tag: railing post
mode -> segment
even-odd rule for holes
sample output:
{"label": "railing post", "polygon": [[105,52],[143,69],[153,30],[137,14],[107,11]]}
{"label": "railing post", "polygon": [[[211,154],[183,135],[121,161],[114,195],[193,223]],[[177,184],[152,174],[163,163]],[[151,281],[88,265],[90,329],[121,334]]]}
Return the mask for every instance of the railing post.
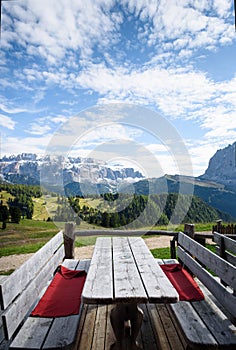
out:
{"label": "railing post", "polygon": [[222,220],[220,219],[221,220],[217,220],[216,223],[217,223],[216,230],[218,233],[223,233],[221,232],[222,230]]}
{"label": "railing post", "polygon": [[173,237],[173,238],[170,242],[170,251],[171,259],[176,259],[176,243],[178,240],[178,233],[176,233]]}
{"label": "railing post", "polygon": [[194,224],[185,224],[184,227],[184,233],[202,245],[205,246],[206,240],[205,238],[195,236],[195,228]]}
{"label": "railing post", "polygon": [[65,223],[65,227],[63,235],[64,240],[65,258],[66,259],[73,259],[74,257],[74,253],[75,235],[75,223]]}
{"label": "railing post", "polygon": [[189,224],[185,223],[184,228],[184,232],[185,234],[193,239],[194,239],[194,238],[195,231],[194,224]]}

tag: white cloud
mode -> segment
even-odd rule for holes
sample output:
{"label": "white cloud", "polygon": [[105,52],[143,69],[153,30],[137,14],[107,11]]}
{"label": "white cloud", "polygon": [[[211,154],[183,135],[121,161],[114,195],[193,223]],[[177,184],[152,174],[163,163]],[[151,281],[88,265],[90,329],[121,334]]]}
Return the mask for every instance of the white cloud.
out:
{"label": "white cloud", "polygon": [[83,70],[76,80],[80,86],[96,91],[102,95],[106,95],[106,98],[114,99],[116,98],[120,100],[125,99],[135,102],[146,100],[146,104],[156,104],[165,114],[169,114],[173,116],[179,116],[186,112],[187,108],[192,108],[193,103],[203,103],[211,97],[214,91],[214,84],[208,79],[204,73],[194,71],[185,69],[161,69],[154,67],[145,67],[140,70],[129,71],[118,67],[116,71],[108,68],[101,64],[99,65],[91,65],[85,70]]}
{"label": "white cloud", "polygon": [[33,122],[30,125],[29,129],[26,130],[28,133],[36,135],[44,135],[49,133],[49,131],[52,136],[53,131],[56,132],[55,128],[55,124],[61,124],[63,125],[68,119],[66,116],[62,115],[59,115],[55,116],[46,116],[38,118]]}
{"label": "white cloud", "polygon": [[47,134],[50,130],[51,132],[51,127],[48,125],[41,125],[37,122],[34,123],[33,122],[28,130],[26,130],[26,131],[31,134],[36,135],[42,135]]}
{"label": "white cloud", "polygon": [[0,125],[4,127],[5,128],[12,130],[14,130],[14,128],[16,124],[16,122],[11,118],[5,115],[1,114],[0,115]]}
{"label": "white cloud", "polygon": [[29,152],[37,154],[41,154],[45,153],[46,147],[50,141],[50,137],[48,136],[46,137],[28,137],[24,138],[20,137],[13,137],[3,138],[1,148],[1,154],[4,155],[8,155],[25,153],[29,153]]}
{"label": "white cloud", "polygon": [[20,107],[16,107],[11,104],[13,103],[0,103],[0,109],[6,113],[11,114],[19,114],[17,113],[27,112],[27,109]]}
{"label": "white cloud", "polygon": [[[97,51],[101,54],[121,43],[120,28],[124,23],[125,19],[121,12],[114,10],[115,1],[108,1],[102,0],[98,1],[88,0],[86,2],[74,0],[67,1],[63,0],[45,0],[37,1],[26,0],[15,3],[4,3],[2,40],[4,47],[10,47],[14,40],[27,49],[29,55],[36,55],[47,60],[49,65],[55,65],[63,59],[73,57],[73,62],[77,56],[82,64]],[[119,3],[127,15],[134,14],[139,21],[140,26],[137,31],[137,38],[146,38],[146,43],[155,44],[159,43],[158,47],[163,47],[165,41],[177,40],[181,39],[184,46],[179,47],[187,49],[185,46],[198,47],[199,43],[207,45],[211,42],[213,48],[221,39],[222,43],[226,41],[225,33],[229,34],[228,29],[231,25],[227,22],[230,15],[230,1],[194,1],[191,7],[188,0],[167,0],[153,1],[141,0],[131,1],[124,0]],[[221,18],[216,18],[211,10],[218,14]],[[230,35],[227,40],[232,41],[234,35]],[[139,45],[137,39],[135,44]]]}
{"label": "white cloud", "polygon": [[65,122],[69,119],[63,115],[56,115],[58,116],[50,117],[49,116],[50,121],[56,124],[66,123]]}
{"label": "white cloud", "polygon": [[[1,85],[4,91],[14,89],[15,100],[6,100],[0,106],[3,113],[16,114],[26,112],[32,120],[29,132],[35,135],[45,135],[52,131],[56,124],[66,122],[68,110],[60,110],[57,106],[63,104],[83,106],[87,104],[116,101],[129,102],[152,106],[169,118],[184,119],[195,123],[202,131],[203,141],[212,144],[212,137],[217,136],[219,145],[223,140],[232,140],[235,136],[236,78],[218,83],[212,79],[204,72],[195,69],[190,59],[197,52],[206,55],[205,50],[216,50],[218,45],[228,45],[235,41],[235,34],[232,18],[232,0],[161,0],[157,1],[141,0],[121,0],[118,8],[116,0],[44,0],[38,1],[22,0],[17,2],[3,1],[2,30],[2,47],[6,52],[1,63]],[[37,104],[43,107],[48,116],[35,122],[37,115],[28,113],[31,111],[23,106]],[[16,122],[2,113],[2,124],[13,130]],[[42,104],[51,97],[52,101],[57,99],[58,87],[63,99],[56,106]],[[130,23],[134,26],[132,36],[122,34]],[[200,150],[205,151],[205,145],[199,145],[199,158]],[[96,97],[89,99],[93,92]],[[72,94],[68,101],[68,91]]]}
{"label": "white cloud", "polygon": [[[99,42],[100,48],[105,47],[116,39],[112,35],[115,27],[119,25],[121,17],[113,15],[112,17],[108,16],[103,9],[111,6],[113,2],[101,1],[97,2],[90,0],[84,1],[46,0],[36,1],[26,0],[20,3],[16,3],[4,4],[5,12],[3,12],[3,19],[5,26],[2,34],[4,46],[9,46],[13,40],[17,40],[21,45],[28,48],[28,54],[39,55],[50,62],[48,64],[54,64],[63,59],[69,50],[75,51],[79,51],[81,58],[85,58],[91,55],[94,44]],[[15,19],[11,26],[6,24],[11,21],[13,15]]]}

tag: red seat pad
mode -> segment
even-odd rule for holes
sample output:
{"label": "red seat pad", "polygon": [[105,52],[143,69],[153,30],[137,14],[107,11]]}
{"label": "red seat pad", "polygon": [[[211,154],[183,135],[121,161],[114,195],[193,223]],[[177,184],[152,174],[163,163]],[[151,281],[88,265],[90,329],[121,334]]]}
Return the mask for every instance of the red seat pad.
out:
{"label": "red seat pad", "polygon": [[78,314],[80,310],[81,300],[81,296],[87,273],[83,270],[70,270],[65,267],[61,266],[48,287],[46,291],[32,312],[30,316],[51,317],[60,317]]}
{"label": "red seat pad", "polygon": [[196,301],[203,300],[204,296],[201,290],[196,282],[192,277],[181,265],[182,264],[167,264],[163,265],[160,265],[160,266],[170,281],[177,291],[179,295],[179,299],[182,301]]}

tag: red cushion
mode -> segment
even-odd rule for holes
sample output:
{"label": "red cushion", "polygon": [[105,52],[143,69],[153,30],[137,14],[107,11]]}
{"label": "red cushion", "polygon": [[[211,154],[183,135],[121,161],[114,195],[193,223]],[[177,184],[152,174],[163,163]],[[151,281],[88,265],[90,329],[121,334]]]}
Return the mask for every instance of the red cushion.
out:
{"label": "red cushion", "polygon": [[86,272],[83,270],[70,270],[65,267],[61,266],[59,270],[55,275],[49,286],[37,305],[33,311],[32,310],[31,316],[52,317],[61,317],[71,315],[78,314],[80,310],[81,299],[81,295],[84,284],[86,277]]}
{"label": "red cushion", "polygon": [[196,282],[192,277],[181,265],[182,264],[166,264],[164,265],[160,265],[160,266],[168,278],[179,294],[179,299],[183,301],[196,301],[203,300],[204,296],[201,290]]}

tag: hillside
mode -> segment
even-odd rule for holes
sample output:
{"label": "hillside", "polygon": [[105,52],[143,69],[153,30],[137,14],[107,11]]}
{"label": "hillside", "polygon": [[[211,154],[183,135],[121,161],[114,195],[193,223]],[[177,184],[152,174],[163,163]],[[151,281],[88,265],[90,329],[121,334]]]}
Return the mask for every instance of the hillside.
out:
{"label": "hillside", "polygon": [[143,180],[137,182],[133,185],[135,189],[135,193],[140,194],[160,194],[164,192],[173,193],[179,193],[181,187],[181,193],[186,194],[192,193],[196,196],[200,198],[204,201],[209,205],[216,209],[229,214],[234,218],[236,218],[236,193],[232,190],[228,189],[222,184],[211,181],[193,177],[173,175],[164,175],[166,176],[157,179]]}
{"label": "hillside", "polygon": [[[135,195],[152,195],[168,193],[193,194],[203,200],[204,202],[222,213],[220,218],[227,217],[236,218],[236,159],[235,155],[236,143],[218,151],[210,160],[208,167],[203,175],[198,177],[194,177],[175,175],[168,175],[158,178],[145,179],[141,173],[131,168],[124,168],[110,167],[102,161],[89,158],[80,158],[82,157],[64,159],[63,157],[52,157],[48,156],[42,157],[29,153],[16,156],[4,157],[0,160],[1,181],[7,181],[11,183],[38,184],[45,185],[48,191],[56,193],[60,195],[85,197],[95,196],[99,196],[105,193],[115,193]],[[39,214],[35,214],[40,218],[40,209]],[[53,206],[54,214],[56,210]]]}

